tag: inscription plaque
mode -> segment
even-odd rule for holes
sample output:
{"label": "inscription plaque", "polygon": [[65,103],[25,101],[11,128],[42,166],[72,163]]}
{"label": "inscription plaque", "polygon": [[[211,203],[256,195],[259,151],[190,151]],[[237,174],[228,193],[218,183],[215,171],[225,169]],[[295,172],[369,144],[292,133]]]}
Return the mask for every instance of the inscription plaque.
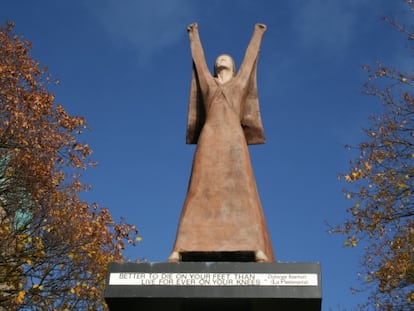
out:
{"label": "inscription plaque", "polygon": [[318,286],[318,275],[315,273],[239,273],[144,273],[124,272],[122,273],[110,273],[109,280],[109,285],[113,285],[160,286]]}

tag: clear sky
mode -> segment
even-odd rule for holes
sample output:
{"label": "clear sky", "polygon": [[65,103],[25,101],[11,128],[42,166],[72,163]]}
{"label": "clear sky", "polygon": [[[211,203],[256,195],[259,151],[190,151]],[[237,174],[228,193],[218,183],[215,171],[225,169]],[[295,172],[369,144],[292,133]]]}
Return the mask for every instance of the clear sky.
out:
{"label": "clear sky", "polygon": [[123,217],[137,226],[143,239],[139,246],[126,252],[128,258],[145,258],[149,261],[165,261],[171,251],[190,173],[194,147],[185,144],[187,108],[191,77],[191,59],[186,28],[189,23],[197,22],[208,62],[211,66],[219,53],[230,53],[239,65],[256,22],[266,23],[268,28],[262,45],[258,68],[259,97],[267,144],[249,147],[252,162],[276,257],[280,262],[321,262],[323,276],[323,310],[338,310],[338,306],[349,309],[365,297],[351,294],[350,287],[356,286],[361,250],[343,248],[344,237],[328,235],[326,222],[337,224],[344,220],[348,203],[342,194],[345,184],[337,179],[337,174],[346,171],[349,160],[356,155],[344,148],[346,144],[356,144],[364,138],[361,128],[367,125],[368,116],[378,111],[378,101],[360,94],[367,75],[361,69],[362,63],[374,64],[376,60],[399,67],[411,66],[404,38],[380,20],[381,15],[398,16],[409,23],[405,6],[399,0],[294,0],[286,1],[242,0],[237,1],[165,0],[11,1],[1,0],[0,20],[3,25],[8,19],[16,23],[15,31],[33,43],[32,55],[62,83],[50,89],[56,94],[56,102],[62,105],[72,114],[85,117],[92,131],[80,138],[94,149],[93,158],[99,165],[85,174],[84,180],[94,188],[83,197],[108,208],[116,219]]}

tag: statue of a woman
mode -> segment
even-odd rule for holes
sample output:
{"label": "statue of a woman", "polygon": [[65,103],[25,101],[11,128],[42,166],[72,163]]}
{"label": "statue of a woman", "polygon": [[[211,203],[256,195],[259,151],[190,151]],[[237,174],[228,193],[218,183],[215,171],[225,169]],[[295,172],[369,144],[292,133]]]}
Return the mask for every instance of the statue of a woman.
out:
{"label": "statue of a woman", "polygon": [[[197,145],[194,157],[191,176],[187,194],[181,216],[174,247],[169,261],[182,261],[185,254],[205,254],[206,262],[210,254],[253,254],[253,261],[275,261],[260,201],[252,168],[247,145],[265,143],[257,96],[256,70],[260,44],[267,26],[257,23],[240,69],[236,74],[233,60],[228,54],[221,55],[216,59],[213,77],[207,66],[198,32],[198,27],[195,23],[188,26],[193,62],[193,74],[190,98],[187,134],[187,143]],[[234,257],[234,262],[239,259]]]}

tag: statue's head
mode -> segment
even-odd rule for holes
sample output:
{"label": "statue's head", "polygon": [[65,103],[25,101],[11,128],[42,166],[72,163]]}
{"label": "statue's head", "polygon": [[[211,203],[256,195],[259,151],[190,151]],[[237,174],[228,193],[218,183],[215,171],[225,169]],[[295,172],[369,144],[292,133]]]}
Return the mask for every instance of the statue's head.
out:
{"label": "statue's head", "polygon": [[214,76],[217,76],[218,71],[219,71],[222,69],[227,69],[232,71],[233,75],[233,77],[236,73],[235,63],[233,59],[230,55],[226,54],[221,54],[223,55],[219,55],[216,59],[214,67]]}

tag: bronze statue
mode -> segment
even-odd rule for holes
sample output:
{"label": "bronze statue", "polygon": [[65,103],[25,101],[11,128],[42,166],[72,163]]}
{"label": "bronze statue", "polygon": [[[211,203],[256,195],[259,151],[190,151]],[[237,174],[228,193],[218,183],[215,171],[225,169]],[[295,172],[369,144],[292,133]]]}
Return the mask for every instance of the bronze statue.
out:
{"label": "bronze statue", "polygon": [[216,59],[213,77],[207,66],[198,31],[198,25],[195,23],[188,26],[193,62],[193,71],[188,115],[187,144],[197,144],[193,162],[192,171],[187,194],[181,216],[176,239],[169,261],[180,261],[183,254],[194,252],[202,254],[226,252],[249,253],[254,254],[254,261],[269,262],[274,261],[274,256],[258,193],[249,155],[248,144],[263,144],[265,140],[259,109],[256,78],[257,61],[262,38],[267,26],[263,24],[256,24],[243,61],[237,74],[233,60],[228,54],[221,55]]}

